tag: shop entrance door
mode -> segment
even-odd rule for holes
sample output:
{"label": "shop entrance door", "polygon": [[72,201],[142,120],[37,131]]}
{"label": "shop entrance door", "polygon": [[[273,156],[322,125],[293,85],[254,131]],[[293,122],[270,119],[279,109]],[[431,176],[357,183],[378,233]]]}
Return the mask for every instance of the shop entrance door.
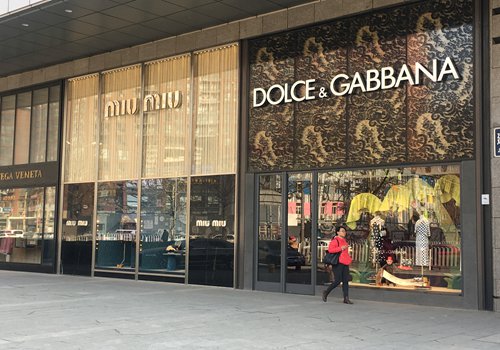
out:
{"label": "shop entrance door", "polygon": [[311,173],[287,173],[286,214],[285,218],[286,222],[286,252],[282,253],[286,257],[285,280],[285,292],[291,293],[310,294],[314,294],[312,279],[313,264],[312,257],[313,238],[312,229],[311,215],[313,186]]}
{"label": "shop entrance door", "polygon": [[311,220],[313,216],[311,212],[313,196],[313,182],[311,173],[260,174],[258,185],[259,190],[258,201],[257,266],[257,274],[256,288],[260,290],[278,291],[290,293],[307,294],[314,294],[313,273],[315,250],[315,236],[312,231],[313,224]]}

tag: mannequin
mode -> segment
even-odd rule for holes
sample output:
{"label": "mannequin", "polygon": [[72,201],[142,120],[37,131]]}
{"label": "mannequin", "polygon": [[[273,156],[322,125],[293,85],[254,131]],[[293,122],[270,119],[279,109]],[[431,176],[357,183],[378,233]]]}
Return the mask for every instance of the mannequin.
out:
{"label": "mannequin", "polygon": [[429,238],[431,233],[429,221],[422,215],[415,224],[416,243],[415,244],[416,248],[415,265],[421,266],[421,274],[423,277],[423,266],[429,266]]}
{"label": "mannequin", "polygon": [[374,218],[370,222],[370,235],[371,239],[370,241],[372,248],[372,262],[377,268],[381,258],[382,253],[382,245],[383,245],[381,233],[384,229],[385,221],[380,217],[380,212],[376,212]]}

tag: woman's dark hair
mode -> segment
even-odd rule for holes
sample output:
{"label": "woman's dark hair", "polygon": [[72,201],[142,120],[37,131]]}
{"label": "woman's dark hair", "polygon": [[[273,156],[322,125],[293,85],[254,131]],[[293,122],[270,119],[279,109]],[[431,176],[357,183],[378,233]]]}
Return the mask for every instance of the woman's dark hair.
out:
{"label": "woman's dark hair", "polygon": [[340,225],[336,227],[335,230],[336,235],[338,235],[338,232],[341,231],[339,230],[343,228],[346,229],[345,226],[341,225]]}
{"label": "woman's dark hair", "polygon": [[420,218],[420,214],[419,216],[418,212],[413,212],[412,218],[415,222],[419,220]]}

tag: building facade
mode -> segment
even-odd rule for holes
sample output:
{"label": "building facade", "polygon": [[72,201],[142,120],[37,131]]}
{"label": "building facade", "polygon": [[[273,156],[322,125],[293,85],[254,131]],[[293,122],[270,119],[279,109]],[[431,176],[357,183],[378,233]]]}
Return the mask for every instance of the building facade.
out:
{"label": "building facade", "polygon": [[[199,284],[319,296],[332,277],[321,261],[337,226],[345,225],[353,259],[351,267],[352,298],[494,310],[499,281],[495,210],[495,156],[487,151],[495,141],[495,82],[494,39],[497,4],[473,0],[375,1],[290,1],[289,7],[272,12],[264,6],[258,15],[184,34],[99,53],[0,77],[1,101],[1,165],[0,268]],[[81,13],[78,22],[90,16],[115,16],[136,5],[132,0],[95,14]],[[71,8],[40,6],[41,15]]]}

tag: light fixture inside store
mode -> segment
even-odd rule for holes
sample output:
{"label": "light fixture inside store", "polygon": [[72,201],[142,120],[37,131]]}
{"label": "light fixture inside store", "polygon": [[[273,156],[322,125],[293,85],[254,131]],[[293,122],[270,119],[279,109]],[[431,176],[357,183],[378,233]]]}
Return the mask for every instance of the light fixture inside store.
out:
{"label": "light fixture inside store", "polygon": [[71,13],[74,12],[70,9],[65,9],[64,11],[67,13]]}
{"label": "light fixture inside store", "polygon": [[29,24],[27,23],[22,23],[22,26],[25,27],[29,27]]}

